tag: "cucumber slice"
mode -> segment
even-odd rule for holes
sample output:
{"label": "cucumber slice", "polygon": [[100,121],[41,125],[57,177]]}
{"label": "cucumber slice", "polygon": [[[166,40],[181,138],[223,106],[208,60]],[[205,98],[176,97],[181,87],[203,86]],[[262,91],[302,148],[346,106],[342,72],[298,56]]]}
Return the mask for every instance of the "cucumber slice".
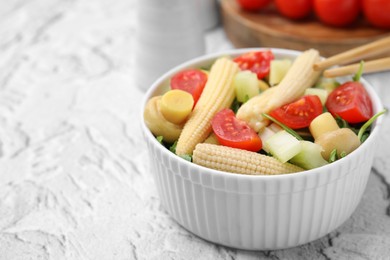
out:
{"label": "cucumber slice", "polygon": [[308,141],[300,141],[301,149],[301,151],[290,160],[290,162],[305,169],[311,169],[319,167],[328,164],[328,162],[323,158],[321,154],[322,148],[321,146],[315,143]]}
{"label": "cucumber slice", "polygon": [[284,130],[283,130],[276,133],[272,136],[266,140],[264,145],[265,149],[268,149],[271,154],[280,161],[284,163],[291,159],[301,151],[301,146],[299,141],[293,136]]}
{"label": "cucumber slice", "polygon": [[274,133],[275,131],[275,133],[280,131],[284,129],[283,128],[277,124],[273,122],[274,123],[272,123],[267,127],[270,128]]}
{"label": "cucumber slice", "polygon": [[322,105],[325,105],[327,98],[329,94],[327,90],[319,88],[307,88],[305,91],[304,95],[317,95],[321,101]]}
{"label": "cucumber slice", "polygon": [[234,78],[233,83],[235,90],[237,100],[242,103],[259,94],[259,92],[258,79],[256,74],[251,72],[252,71],[239,71]]}
{"label": "cucumber slice", "polygon": [[271,61],[270,65],[269,84],[272,86],[279,84],[286,74],[287,72],[290,68],[292,64],[292,61],[288,59],[286,59],[280,60],[276,59]]}
{"label": "cucumber slice", "polygon": [[[271,137],[276,133],[269,127],[264,127],[262,131],[258,134],[264,144],[270,137]],[[266,145],[262,145],[264,146],[262,148],[265,152],[270,153],[269,149],[267,149]]]}
{"label": "cucumber slice", "polygon": [[334,79],[329,78],[321,77],[317,82],[315,85],[315,88],[325,89],[329,93],[331,92],[341,84]]}

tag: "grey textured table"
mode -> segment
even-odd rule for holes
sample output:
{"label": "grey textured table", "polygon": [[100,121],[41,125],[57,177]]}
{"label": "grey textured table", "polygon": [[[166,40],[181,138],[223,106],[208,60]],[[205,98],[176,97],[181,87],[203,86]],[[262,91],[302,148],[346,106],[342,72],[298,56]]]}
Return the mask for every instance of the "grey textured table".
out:
{"label": "grey textured table", "polygon": [[[149,160],[139,127],[140,101],[144,95],[135,85],[133,71],[133,45],[135,0],[96,0],[92,1],[70,0],[12,0],[0,2],[0,259],[251,259],[390,259],[390,150],[390,124],[388,119],[363,199],[353,216],[339,228],[327,236],[304,246],[280,251],[255,252],[230,249],[206,242],[178,226],[161,207],[149,168]],[[206,33],[207,53],[232,48],[220,27]],[[383,95],[390,81],[389,72],[367,77]]]}

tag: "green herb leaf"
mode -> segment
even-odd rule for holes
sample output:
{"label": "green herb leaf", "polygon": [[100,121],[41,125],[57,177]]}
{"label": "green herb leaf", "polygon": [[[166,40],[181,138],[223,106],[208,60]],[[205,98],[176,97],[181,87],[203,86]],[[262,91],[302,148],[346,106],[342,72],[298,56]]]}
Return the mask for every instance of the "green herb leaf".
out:
{"label": "green herb leaf", "polygon": [[268,119],[277,124],[281,127],[287,132],[292,135],[297,139],[299,140],[303,140],[303,139],[299,134],[289,127],[279,121],[271,116],[265,113],[262,113],[262,116]]}
{"label": "green herb leaf", "polygon": [[368,138],[370,134],[367,132],[366,132],[361,136],[360,140],[362,144],[364,141],[366,141],[367,137]]}
{"label": "green herb leaf", "polygon": [[172,145],[173,146],[170,146],[169,150],[174,153],[176,154],[176,150],[177,142],[176,140]]}
{"label": "green herb leaf", "polygon": [[344,151],[343,150],[340,154],[340,158],[345,158],[343,157],[347,156],[347,153]]}
{"label": "green herb leaf", "polygon": [[347,128],[351,129],[357,136],[359,130],[356,128],[351,126],[347,121],[343,119],[339,116],[337,115],[335,118],[335,119],[337,123],[340,128]]}
{"label": "green herb leaf", "polygon": [[342,118],[338,115],[335,118],[335,119],[337,123],[340,128],[349,128],[349,125],[347,121]]}
{"label": "green herb leaf", "polygon": [[358,71],[357,72],[353,77],[353,81],[358,82],[359,82],[361,77],[363,73],[364,62],[362,59],[360,62],[360,66]]}
{"label": "green herb leaf", "polygon": [[211,67],[211,65],[207,66],[202,66],[201,65],[200,70],[206,71],[210,71]]}
{"label": "green herb leaf", "polygon": [[162,144],[163,144],[163,136],[157,136],[156,138],[159,143]]}
{"label": "green herb leaf", "polygon": [[329,112],[326,106],[324,104],[323,109],[323,113]]}
{"label": "green herb leaf", "polygon": [[333,149],[330,154],[329,161],[329,163],[331,163],[337,160],[338,159],[337,156],[337,149]]}
{"label": "green herb leaf", "polygon": [[363,125],[360,129],[358,133],[358,137],[361,142],[364,142],[367,137],[363,138],[363,136],[369,126],[371,126],[374,121],[380,116],[386,113],[387,113],[387,109],[385,109],[377,113],[372,117],[365,123]]}
{"label": "green herb leaf", "polygon": [[231,108],[235,114],[236,114],[241,105],[241,103],[236,99],[234,99],[233,104],[232,102]]}
{"label": "green herb leaf", "polygon": [[192,156],[190,155],[184,154],[186,155],[181,155],[180,157],[190,162],[192,162]]}

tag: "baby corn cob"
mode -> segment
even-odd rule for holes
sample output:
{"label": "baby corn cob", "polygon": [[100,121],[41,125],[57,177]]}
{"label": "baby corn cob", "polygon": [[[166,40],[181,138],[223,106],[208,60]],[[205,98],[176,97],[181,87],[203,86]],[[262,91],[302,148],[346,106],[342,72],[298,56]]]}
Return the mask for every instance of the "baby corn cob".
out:
{"label": "baby corn cob", "polygon": [[303,169],[290,163],[283,163],[272,157],[244,150],[217,145],[203,143],[199,143],[196,147],[193,153],[193,162],[199,165],[218,170],[235,173],[253,175],[270,175],[283,174],[303,171]]}
{"label": "baby corn cob", "polygon": [[203,142],[208,137],[212,130],[211,125],[211,121],[214,115],[222,109],[230,107],[234,99],[235,95],[234,88],[232,83],[235,75],[239,70],[238,64],[226,58],[219,58],[212,67],[208,77],[208,80],[200,98],[199,99],[183,129],[177,143],[176,150],[176,154],[179,155],[191,154],[197,144]]}
{"label": "baby corn cob", "polygon": [[270,88],[259,95],[252,98],[247,102],[241,106],[237,113],[237,118],[245,121],[254,129],[258,131],[268,124],[268,122],[262,115],[262,113],[267,113],[280,106],[294,101],[303,95],[305,90],[310,87],[315,83],[321,72],[313,70],[313,64],[320,60],[318,51],[311,49],[304,52],[299,56],[295,60],[285,76],[278,86]]}

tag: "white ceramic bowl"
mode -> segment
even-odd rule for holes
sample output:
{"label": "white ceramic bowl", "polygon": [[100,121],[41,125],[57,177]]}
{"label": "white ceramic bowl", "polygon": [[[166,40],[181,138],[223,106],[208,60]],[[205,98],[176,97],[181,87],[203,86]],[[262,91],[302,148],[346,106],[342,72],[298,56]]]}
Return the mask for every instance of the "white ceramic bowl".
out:
{"label": "white ceramic bowl", "polygon": [[[249,176],[218,171],[199,166],[178,157],[158,143],[143,121],[142,127],[152,162],[152,172],[162,204],[171,216],[184,228],[206,240],[230,247],[253,250],[272,250],[292,247],[307,243],[322,237],[338,227],[351,216],[359,203],[366,186],[373,160],[375,144],[378,139],[382,120],[381,116],[376,122],[368,139],[356,150],[344,158],[331,164],[315,169],[292,174],[271,176]],[[185,68],[207,66],[223,54],[233,56],[255,49],[239,49],[227,52],[208,55],[187,62],[173,69],[158,79],[147,92],[143,104],[143,110],[147,100],[153,96],[162,94],[166,89],[168,79],[177,72]],[[383,109],[379,98],[367,82],[362,79],[373,102],[375,113]],[[295,58],[300,52],[278,49],[272,49],[277,58]]]}

